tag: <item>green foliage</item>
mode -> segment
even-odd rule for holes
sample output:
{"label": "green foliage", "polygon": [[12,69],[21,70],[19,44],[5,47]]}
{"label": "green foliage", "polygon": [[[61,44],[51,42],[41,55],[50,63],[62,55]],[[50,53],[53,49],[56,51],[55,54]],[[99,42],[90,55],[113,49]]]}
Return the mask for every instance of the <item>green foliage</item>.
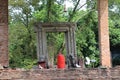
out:
{"label": "green foliage", "polygon": [[25,64],[21,63],[28,59],[31,59],[29,60],[33,59],[33,62],[36,58],[36,54],[32,54],[35,53],[36,53],[36,49],[35,40],[30,40],[30,39],[28,35],[29,35],[27,30],[26,27],[23,27],[25,26],[19,23],[20,24],[16,23],[13,23],[15,24],[11,24],[9,28],[9,35],[10,33],[9,38],[9,48],[10,62],[10,66],[13,67],[23,67],[23,65]]}
{"label": "green foliage", "polygon": [[[86,0],[87,8],[86,10],[82,10],[80,9],[80,5],[78,2],[80,0],[71,0],[72,4],[73,2],[74,7],[68,8],[66,13],[65,11],[64,13],[64,0],[9,0],[9,35],[10,33],[9,40],[9,46],[10,66],[13,67],[28,68],[32,68],[37,59],[36,50],[36,34],[34,33],[33,24],[35,22],[68,22],[68,21],[77,23],[76,33],[76,37],[77,53],[78,57],[83,58],[88,57],[91,59],[95,59],[96,61],[94,64],[95,67],[99,66],[99,59],[98,38],[98,23],[97,6],[97,1],[95,0]],[[120,46],[120,18],[119,20],[120,14],[120,5],[119,7],[120,1],[118,0],[109,0],[109,17],[110,35],[110,39],[111,47]],[[59,49],[64,41],[64,34],[62,33],[48,33],[47,35],[47,39],[48,49],[50,54],[49,55],[52,60],[53,56],[55,61],[55,59]],[[63,51],[64,54],[66,54],[65,48]],[[89,65],[92,66],[93,66],[93,64]]]}
{"label": "green foliage", "polygon": [[115,28],[111,29],[110,27],[110,37],[111,45],[114,46],[120,44],[120,29],[119,28]]}
{"label": "green foliage", "polygon": [[96,36],[98,35],[94,35],[96,34],[94,33],[98,31],[94,31],[96,26],[97,26],[96,22],[97,24],[96,17],[91,14],[98,15],[93,12],[90,12],[91,15],[87,14],[86,16],[79,20],[78,25],[78,27],[76,31],[76,36],[77,34],[76,39],[78,56],[83,57],[81,58],[89,57],[91,59],[95,59],[96,60],[96,64],[95,62],[94,66],[98,66],[99,62],[99,53],[97,41]]}
{"label": "green foliage", "polygon": [[[110,34],[110,39],[111,53],[114,54],[114,51],[118,53],[120,53],[119,49],[120,47],[120,17],[119,19],[120,15],[120,0],[109,0],[109,26],[110,30],[109,28]],[[119,58],[120,58],[118,55],[117,57],[112,59],[113,66],[120,65],[119,62]]]}
{"label": "green foliage", "polygon": [[[109,12],[110,19],[109,19],[110,33],[110,40],[111,46],[119,46],[120,44],[120,18],[119,20],[120,14],[120,8],[119,3],[120,5],[119,1],[120,2],[119,0],[114,0],[116,1],[112,4],[110,4],[114,7],[110,7]],[[112,1],[113,0],[111,0],[111,1]],[[116,6],[113,6],[114,5]]]}
{"label": "green foliage", "polygon": [[34,16],[33,14],[35,20],[39,21],[44,22],[45,19],[46,21],[46,15],[42,15],[42,14],[46,14],[46,10],[44,8],[43,10],[34,12]]}

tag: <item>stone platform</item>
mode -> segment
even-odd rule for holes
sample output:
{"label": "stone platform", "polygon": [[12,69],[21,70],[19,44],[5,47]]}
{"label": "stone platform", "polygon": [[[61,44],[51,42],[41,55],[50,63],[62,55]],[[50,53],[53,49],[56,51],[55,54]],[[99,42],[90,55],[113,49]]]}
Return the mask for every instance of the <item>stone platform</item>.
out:
{"label": "stone platform", "polygon": [[4,69],[0,70],[0,80],[120,80],[120,67],[115,67],[117,68],[111,68],[107,69],[103,68],[104,69],[99,68],[89,69],[88,68],[82,69],[83,68],[75,69],[61,69],[63,70],[59,69],[34,69],[28,70],[18,69],[14,70],[16,69]]}

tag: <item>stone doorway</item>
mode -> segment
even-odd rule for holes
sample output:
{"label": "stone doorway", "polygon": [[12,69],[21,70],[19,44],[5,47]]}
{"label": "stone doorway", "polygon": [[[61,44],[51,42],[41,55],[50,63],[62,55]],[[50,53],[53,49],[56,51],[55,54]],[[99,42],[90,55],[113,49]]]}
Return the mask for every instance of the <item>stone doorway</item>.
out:
{"label": "stone doorway", "polygon": [[48,58],[48,62],[49,60],[48,65],[49,63],[51,67],[57,67],[54,65],[57,65],[57,55],[60,53],[64,54],[66,56],[67,51],[66,53],[65,41],[66,43],[65,38],[65,33],[63,32],[47,32],[46,34],[47,44]]}
{"label": "stone doorway", "polygon": [[48,55],[47,44],[46,37],[46,33],[51,32],[63,32],[65,35],[65,41],[66,51],[67,53],[65,54],[69,55],[73,55],[76,59],[77,58],[76,49],[75,35],[75,31],[76,25],[75,23],[61,22],[62,23],[56,22],[58,23],[53,22],[49,23],[39,23],[41,22],[35,24],[35,31],[37,35],[37,56],[38,60],[41,58],[39,57],[44,55],[48,60]]}

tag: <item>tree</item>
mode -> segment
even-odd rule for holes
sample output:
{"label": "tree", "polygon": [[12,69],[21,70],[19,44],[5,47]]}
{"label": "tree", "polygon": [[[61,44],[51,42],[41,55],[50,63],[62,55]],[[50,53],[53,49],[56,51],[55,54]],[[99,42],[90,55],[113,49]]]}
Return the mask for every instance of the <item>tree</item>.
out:
{"label": "tree", "polygon": [[33,64],[35,60],[36,62],[36,51],[35,36],[33,28],[33,23],[34,21],[32,17],[32,14],[34,10],[38,9],[39,3],[38,5],[39,1],[40,0],[33,0],[35,1],[31,0],[28,1],[24,0],[10,0],[9,3],[10,3],[9,6],[10,7],[9,10],[10,11],[9,14],[10,14],[9,23],[10,29],[9,27],[10,33],[10,38],[9,36],[10,40],[9,48],[10,54],[10,66],[12,67],[16,66],[14,67],[23,67],[27,66],[29,67],[27,68],[33,67],[28,65],[30,65],[31,64],[26,61],[30,61],[32,65]]}

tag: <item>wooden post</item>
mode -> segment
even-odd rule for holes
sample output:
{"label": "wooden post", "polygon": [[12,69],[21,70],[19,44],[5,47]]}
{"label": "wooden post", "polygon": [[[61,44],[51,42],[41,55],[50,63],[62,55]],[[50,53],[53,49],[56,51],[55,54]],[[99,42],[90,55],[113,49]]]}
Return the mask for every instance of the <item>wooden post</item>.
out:
{"label": "wooden post", "polygon": [[110,50],[109,39],[109,35],[108,20],[108,0],[98,0],[98,16],[99,24],[98,22],[99,26],[99,43],[100,53],[101,61],[101,65],[105,67],[111,67],[111,59]]}
{"label": "wooden post", "polygon": [[8,0],[0,0],[0,64],[3,66],[8,66],[9,65],[8,56]]}

